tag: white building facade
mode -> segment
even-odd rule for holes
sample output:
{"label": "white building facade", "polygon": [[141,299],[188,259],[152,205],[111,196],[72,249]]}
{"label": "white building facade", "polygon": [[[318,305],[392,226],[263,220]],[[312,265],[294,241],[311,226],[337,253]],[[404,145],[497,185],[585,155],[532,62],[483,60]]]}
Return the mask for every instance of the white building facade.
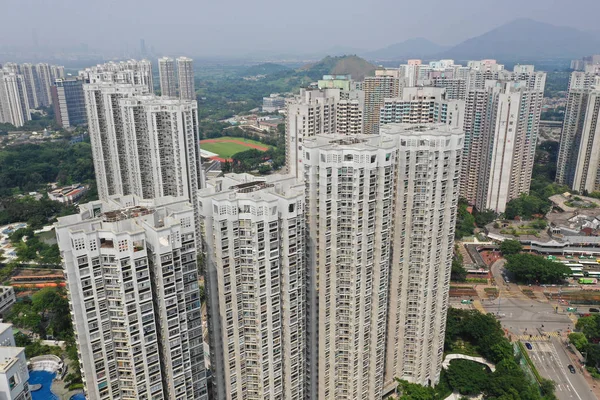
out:
{"label": "white building facade", "polygon": [[293,178],[275,175],[264,177],[231,174],[210,182],[200,193],[200,212],[206,258],[206,272],[209,319],[210,347],[215,399],[257,400],[262,399],[305,399],[305,347],[306,343],[305,318],[306,306],[304,272],[305,227],[303,186]]}
{"label": "white building facade", "polygon": [[177,60],[178,80],[179,84],[179,98],[183,100],[196,100],[194,77],[193,60],[187,57],[178,57]]}
{"label": "white building facade", "polygon": [[600,75],[580,72],[573,72],[571,77],[560,144],[557,166],[557,174],[556,179],[558,183],[570,186],[574,190],[582,193],[600,190],[600,181],[598,152],[597,150],[600,143],[599,121],[600,117]]}
{"label": "white building facade", "polygon": [[[461,195],[480,210],[490,209],[499,213],[504,212],[508,201],[517,197],[522,193],[528,193],[532,174],[543,98],[543,83],[546,78],[531,77],[526,80],[514,80],[513,74],[509,80],[486,80],[483,89],[470,90],[467,96],[464,121],[465,140],[461,181]],[[540,83],[542,88],[531,89]]]}
{"label": "white building facade", "polygon": [[454,233],[459,193],[462,148],[464,135],[461,129],[438,124],[410,125],[390,124],[381,127],[381,136],[395,138],[397,145],[396,159],[395,200],[393,218],[393,238],[390,244],[392,249],[390,270],[384,386],[386,394],[397,386],[396,378],[424,385],[437,384],[440,376],[445,334],[445,330],[454,242]]}
{"label": "white building facade", "polygon": [[177,97],[177,86],[175,60],[169,57],[163,57],[158,59],[159,76],[161,96],[166,97]]}
{"label": "white building facade", "polygon": [[4,400],[31,400],[31,395],[28,384],[29,376],[28,368],[24,348],[16,347],[15,342],[12,325],[10,324],[0,323],[0,397]]}
{"label": "white building facade", "polygon": [[89,400],[110,399],[207,399],[203,348],[201,314],[198,283],[193,209],[184,198],[165,197],[148,201],[132,196],[115,196],[106,201],[98,201],[81,205],[79,214],[60,218],[56,228],[58,242],[63,260],[86,396]]}
{"label": "white building facade", "polygon": [[413,124],[434,123],[442,123],[462,129],[464,122],[464,115],[465,103],[461,100],[447,100],[445,88],[431,87],[408,87],[403,89],[402,93],[402,97],[385,99],[383,107],[381,109],[380,122],[381,126],[391,123],[409,123]]}

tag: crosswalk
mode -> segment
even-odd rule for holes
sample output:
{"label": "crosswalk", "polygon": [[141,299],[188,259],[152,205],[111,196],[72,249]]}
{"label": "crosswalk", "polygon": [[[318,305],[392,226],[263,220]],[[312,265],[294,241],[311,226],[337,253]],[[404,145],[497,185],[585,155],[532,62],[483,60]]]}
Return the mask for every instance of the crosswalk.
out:
{"label": "crosswalk", "polygon": [[518,335],[514,336],[519,340],[524,341],[549,341],[551,337],[555,337],[557,338],[561,336],[559,332],[546,332],[542,335],[532,335],[526,334]]}

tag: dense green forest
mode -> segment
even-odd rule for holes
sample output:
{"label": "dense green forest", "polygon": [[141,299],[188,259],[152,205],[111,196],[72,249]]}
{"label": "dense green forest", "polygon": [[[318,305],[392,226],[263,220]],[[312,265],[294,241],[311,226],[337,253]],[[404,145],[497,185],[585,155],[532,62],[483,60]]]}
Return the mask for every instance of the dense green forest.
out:
{"label": "dense green forest", "polygon": [[[71,145],[66,141],[10,146],[0,150],[0,225],[23,221],[27,222],[32,228],[37,229],[49,223],[57,216],[70,214],[76,212],[74,208],[48,199],[44,192],[48,183],[57,182],[61,185],[75,183],[86,183],[90,185],[90,190],[81,201],[87,201],[95,199],[97,195],[95,188],[94,173],[90,143],[78,143]],[[45,195],[40,201],[28,196],[14,196],[20,194],[26,194],[33,191],[40,191]]]}
{"label": "dense green forest", "polygon": [[62,184],[87,182],[94,179],[94,171],[90,143],[78,143],[71,145],[66,141],[48,142],[38,144],[30,144],[10,146],[0,150],[0,198],[17,193],[25,193],[38,190],[51,182],[58,182]]}

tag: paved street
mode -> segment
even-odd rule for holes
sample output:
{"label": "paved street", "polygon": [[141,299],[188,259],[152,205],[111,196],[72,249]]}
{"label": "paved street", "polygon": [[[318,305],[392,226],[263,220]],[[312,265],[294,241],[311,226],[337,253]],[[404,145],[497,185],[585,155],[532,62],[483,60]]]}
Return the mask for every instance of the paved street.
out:
{"label": "paved street", "polygon": [[529,355],[536,366],[540,374],[544,377],[553,380],[556,384],[556,394],[559,399],[564,400],[570,399],[587,400],[592,400],[596,398],[590,389],[581,372],[576,365],[577,371],[574,375],[569,371],[567,366],[572,363],[560,339],[554,339],[550,341],[529,342],[532,346],[532,350],[528,350]]}
{"label": "paved street", "polygon": [[[516,284],[506,284],[501,273],[504,261],[499,259],[492,267],[492,271],[499,289],[499,299],[482,301],[482,305],[486,311],[498,315],[503,327],[509,331],[513,339],[529,342],[533,350],[527,350],[532,360],[543,377],[551,379],[556,382],[556,396],[562,400],[574,399],[581,400],[596,399],[582,373],[581,368],[576,362],[570,359],[569,354],[563,343],[566,339],[566,334],[575,326],[567,313],[561,312],[560,307],[558,314],[555,309],[556,304],[532,299],[523,294]],[[577,370],[576,374],[569,373],[568,364],[574,365]]]}

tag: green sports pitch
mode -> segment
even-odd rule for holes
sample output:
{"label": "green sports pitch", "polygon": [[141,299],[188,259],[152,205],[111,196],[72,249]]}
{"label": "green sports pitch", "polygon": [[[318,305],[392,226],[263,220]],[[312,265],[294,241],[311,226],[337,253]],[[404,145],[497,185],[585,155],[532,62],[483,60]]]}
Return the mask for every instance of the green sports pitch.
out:
{"label": "green sports pitch", "polygon": [[235,154],[241,152],[254,148],[265,152],[270,146],[264,144],[254,140],[236,137],[220,137],[222,138],[207,139],[200,141],[200,149],[217,154],[220,158],[229,159]]}

